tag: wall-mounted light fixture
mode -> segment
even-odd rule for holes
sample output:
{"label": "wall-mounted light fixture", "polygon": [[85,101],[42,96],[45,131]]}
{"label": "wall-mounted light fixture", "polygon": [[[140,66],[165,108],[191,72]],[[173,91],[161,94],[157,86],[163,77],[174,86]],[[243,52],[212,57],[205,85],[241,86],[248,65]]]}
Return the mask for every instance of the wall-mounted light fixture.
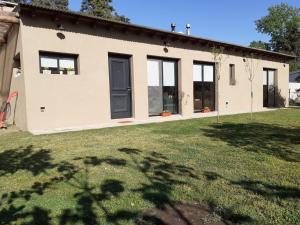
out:
{"label": "wall-mounted light fixture", "polygon": [[16,78],[21,76],[22,74],[22,72],[20,68],[18,68],[15,73],[14,77]]}
{"label": "wall-mounted light fixture", "polygon": [[18,69],[16,73],[16,74],[18,77],[21,76],[22,72],[21,73],[21,69]]}
{"label": "wall-mounted light fixture", "polygon": [[169,52],[168,48],[170,45],[171,44],[167,41],[164,41],[164,52],[167,53]]}
{"label": "wall-mounted light fixture", "polygon": [[65,39],[65,35],[61,32],[65,30],[64,26],[61,24],[57,24],[57,28],[60,32],[57,33],[57,37],[62,40]]}
{"label": "wall-mounted light fixture", "polygon": [[59,32],[58,31],[57,36],[58,38],[62,40],[65,39],[65,35],[63,33]]}

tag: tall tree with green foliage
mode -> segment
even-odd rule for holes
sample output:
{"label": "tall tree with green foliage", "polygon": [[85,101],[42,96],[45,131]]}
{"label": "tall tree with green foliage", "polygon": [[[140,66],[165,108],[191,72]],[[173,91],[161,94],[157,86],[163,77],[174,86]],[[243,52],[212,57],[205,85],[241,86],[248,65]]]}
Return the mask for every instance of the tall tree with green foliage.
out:
{"label": "tall tree with green foliage", "polygon": [[68,10],[69,1],[67,0],[32,0],[31,3],[35,5],[45,6],[46,7],[50,7],[55,9]]}
{"label": "tall tree with green foliage", "polygon": [[261,41],[253,41],[250,43],[250,47],[255,48],[266,50],[271,50],[270,45],[268,43]]}
{"label": "tall tree with green foliage", "polygon": [[100,17],[107,19],[116,20],[116,21],[129,22],[129,19],[126,17],[117,13],[112,5],[112,0],[83,0],[81,6],[81,12]]}
{"label": "tall tree with green foliage", "polygon": [[[281,4],[269,7],[268,11],[268,15],[256,21],[256,28],[258,32],[269,35],[271,37],[270,42],[270,46],[273,51],[292,54],[300,57],[300,8],[296,7],[292,7],[285,3],[281,3]],[[297,69],[297,63],[291,63],[291,70]],[[258,43],[256,41],[255,45]]]}

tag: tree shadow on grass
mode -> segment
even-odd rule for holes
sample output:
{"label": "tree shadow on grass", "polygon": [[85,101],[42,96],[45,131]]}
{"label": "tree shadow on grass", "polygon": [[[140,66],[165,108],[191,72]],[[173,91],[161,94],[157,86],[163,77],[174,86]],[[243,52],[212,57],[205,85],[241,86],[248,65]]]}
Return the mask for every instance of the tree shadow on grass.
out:
{"label": "tree shadow on grass", "polygon": [[[155,208],[150,213],[147,213],[139,217],[136,222],[138,224],[149,224],[174,225],[172,220],[167,221],[164,217],[168,214],[169,217],[176,217],[176,221],[181,221],[179,224],[191,225],[196,224],[202,224],[195,222],[195,216],[192,216],[185,212],[185,210],[188,204],[178,202],[173,200],[172,193],[176,188],[180,188],[179,185],[184,185],[188,184],[186,178],[197,180],[199,178],[192,167],[183,165],[170,161],[165,155],[153,151],[147,156],[143,156],[140,150],[136,149],[123,148],[118,150],[130,156],[131,160],[134,164],[136,170],[143,174],[147,181],[147,182],[138,184],[141,187],[131,190],[141,194],[144,200],[148,201],[155,205]],[[253,221],[251,217],[237,214],[234,214],[231,210],[226,209],[227,214],[222,216],[220,224],[233,224],[229,221],[225,221],[225,218],[229,218],[239,223]],[[194,213],[199,213],[214,214],[216,206],[211,204],[208,206],[210,207],[197,205],[193,206]],[[165,215],[160,218],[159,214]],[[200,211],[196,211],[198,206]]]}
{"label": "tree shadow on grass", "polygon": [[[43,183],[39,182],[35,182],[30,188],[18,191],[14,191],[3,193],[0,197],[0,225],[12,224],[18,220],[25,220],[29,222],[24,222],[21,224],[34,224],[39,225],[41,224],[46,225],[50,224],[51,219],[49,216],[50,211],[38,206],[36,206],[31,209],[26,209],[26,203],[30,201],[33,195],[43,195],[44,191],[45,190],[56,183],[60,182],[67,177],[53,177],[48,181]],[[53,159],[51,156],[51,151],[47,149],[34,149],[32,145],[25,147],[26,148],[21,147],[4,151],[0,153],[0,176],[12,175],[20,171],[25,171],[31,173],[33,177],[39,175],[42,173],[47,173],[48,170],[56,168],[61,168],[64,164],[63,162],[59,164],[53,163]],[[25,202],[24,204],[20,204],[21,201]]]}
{"label": "tree shadow on grass", "polygon": [[[34,182],[30,188],[3,193],[0,197],[0,225],[5,225],[20,222],[25,225],[26,224],[45,225],[52,224],[51,211],[43,207],[35,206],[28,208],[27,205],[32,200],[33,196],[43,196],[46,190],[50,189],[61,183],[68,183],[73,189],[78,191],[73,195],[77,202],[74,211],[70,209],[65,209],[60,217],[60,224],[73,224],[79,222],[87,225],[94,224],[98,224],[98,216],[95,207],[99,207],[104,213],[108,220],[115,221],[126,218],[133,217],[135,214],[125,210],[119,212],[115,215],[107,210],[101,202],[108,201],[113,197],[117,198],[124,190],[123,183],[117,180],[107,179],[97,188],[89,184],[88,172],[88,168],[102,165],[104,163],[113,166],[126,166],[126,160],[111,157],[99,158],[94,156],[74,159],[76,161],[80,160],[85,167],[84,169],[70,162],[64,161],[57,163],[53,163],[50,154],[50,150],[33,150],[33,145],[24,149],[8,150],[1,154],[7,158],[1,158],[1,175],[12,174],[23,170],[31,172],[33,176],[43,173],[50,175],[55,169],[59,175],[51,176],[46,182]],[[52,169],[51,173],[48,170]]]}
{"label": "tree shadow on grass", "polygon": [[52,159],[50,154],[50,150],[44,149],[34,150],[32,144],[24,148],[22,147],[15,149],[11,149],[0,153],[0,176],[2,176],[15,173],[22,170],[30,172],[35,176],[45,172],[46,170],[54,168],[55,164],[51,163]]}
{"label": "tree shadow on grass", "polygon": [[[17,221],[22,221],[22,224],[49,225],[51,224],[51,219],[50,215],[51,211],[39,206],[35,206],[31,209],[27,209],[26,206],[31,200],[34,195],[42,196],[46,190],[54,186],[59,183],[68,181],[73,178],[77,171],[75,167],[69,163],[64,161],[58,164],[55,164],[57,171],[61,173],[57,176],[51,177],[48,181],[44,182],[34,182],[32,186],[27,189],[23,189],[19,191],[14,191],[2,194],[0,198],[0,225],[14,224]],[[21,205],[20,202],[24,202]]]}
{"label": "tree shadow on grass", "polygon": [[232,146],[244,149],[250,151],[258,153],[262,153],[274,156],[282,160],[290,162],[300,162],[300,154],[299,150],[300,142],[300,128],[286,128],[274,125],[258,123],[241,124],[239,123],[224,123],[226,124],[215,125],[211,125],[211,128],[207,129],[203,129],[203,134],[215,140],[220,140],[227,143]]}
{"label": "tree shadow on grass", "polygon": [[[122,148],[117,150],[128,157],[130,161],[120,158],[108,157],[100,158],[96,156],[78,157],[72,160],[54,163],[49,150],[33,150],[32,145],[24,149],[16,149],[16,152],[6,151],[2,154],[8,158],[2,160],[7,167],[0,167],[2,176],[15,173],[20,170],[29,171],[33,176],[43,173],[47,173],[48,179],[43,182],[34,182],[29,188],[5,193],[0,197],[0,225],[17,223],[28,224],[46,225],[51,224],[57,219],[60,225],[82,224],[89,225],[99,224],[103,220],[116,225],[121,225],[123,221],[133,221],[138,217],[139,211],[126,208],[114,211],[107,207],[107,202],[121,198],[124,192],[132,191],[141,195],[143,199],[153,204],[155,208],[164,210],[169,208],[187,225],[192,225],[191,219],[179,209],[177,204],[173,199],[172,194],[175,189],[189,184],[187,180],[192,179],[196,180],[198,177],[193,168],[169,160],[167,156],[155,151],[149,153],[145,153],[138,149]],[[70,191],[74,192],[73,197],[76,203],[74,207],[62,209],[62,214],[55,218],[51,218],[51,210],[38,206],[27,207],[34,196],[49,197],[44,194],[61,183],[70,185]],[[131,190],[126,190],[124,181],[113,179],[108,177],[98,184],[92,184],[90,180],[90,169],[99,167],[104,164],[122,168],[130,167],[145,177],[146,181],[138,183],[138,187]],[[56,175],[50,176],[54,170]],[[9,161],[13,165],[7,165]]]}
{"label": "tree shadow on grass", "polygon": [[209,182],[212,182],[216,180],[221,179],[225,180],[231,184],[232,185],[239,186],[245,190],[261,196],[268,200],[275,200],[278,198],[282,200],[285,199],[299,200],[300,198],[300,189],[295,187],[291,187],[274,184],[271,184],[263,181],[253,180],[249,180],[243,179],[236,181],[226,178],[214,172],[209,172],[205,171],[204,175]]}
{"label": "tree shadow on grass", "polygon": [[121,194],[125,191],[124,182],[114,179],[106,179],[97,187],[96,185],[92,185],[89,179],[90,173],[89,171],[91,167],[102,165],[104,163],[113,166],[126,166],[126,160],[122,159],[118,159],[110,157],[106,158],[100,158],[93,156],[94,157],[76,158],[74,160],[82,160],[83,164],[85,165],[84,169],[80,169],[81,174],[80,178],[74,177],[66,182],[77,192],[73,196],[76,200],[76,204],[75,209],[65,209],[60,217],[59,222],[60,225],[75,224],[79,223],[87,225],[91,225],[100,224],[99,217],[97,212],[102,211],[107,221],[115,222],[113,224],[120,224],[119,220],[127,219],[128,220],[136,215],[136,213],[130,211],[124,210],[114,213],[110,212],[108,208],[104,206],[106,205],[103,203],[109,201],[113,198],[119,198]]}
{"label": "tree shadow on grass", "polygon": [[16,207],[12,205],[7,209],[1,211],[0,214],[1,221],[0,222],[1,225],[5,225],[12,224],[11,222],[18,220],[16,219],[21,219],[25,220],[25,219],[29,222],[23,222],[22,225],[32,225],[30,224],[39,225],[50,225],[51,223],[51,219],[49,215],[49,211],[41,207],[34,207],[31,211],[27,212],[22,212],[25,206]]}
{"label": "tree shadow on grass", "polygon": [[[272,202],[279,206],[284,207],[284,205],[282,201],[287,200],[289,201],[289,204],[296,204],[300,199],[300,189],[296,187],[291,186],[287,186],[275,184],[269,182],[258,180],[243,179],[235,180],[230,179],[223,176],[215,172],[207,171],[203,173],[208,183],[212,183],[218,180],[224,181],[234,188],[240,188],[247,192],[251,195],[252,194],[259,196],[263,198],[268,202]],[[236,223],[245,222],[249,222],[253,221],[252,218],[247,215],[243,215],[234,213],[234,210],[230,209],[222,209],[219,213],[222,217]],[[248,194],[243,194],[243,199],[251,198]],[[297,215],[291,218],[297,221]],[[215,204],[213,199],[211,204]],[[289,219],[288,217],[284,219]],[[288,222],[285,223],[288,224]]]}
{"label": "tree shadow on grass", "polygon": [[99,158],[95,156],[89,156],[84,158],[80,157],[75,158],[74,160],[82,160],[85,165],[94,166],[99,166],[103,164],[104,163],[114,166],[126,166],[126,160],[122,159],[112,158],[114,157]]}
{"label": "tree shadow on grass", "polygon": [[300,199],[300,189],[294,187],[290,187],[279,185],[271,184],[264,182],[260,181],[244,180],[239,180],[241,181],[232,182],[232,184],[241,186],[244,189],[260,195],[267,199],[279,198],[280,199],[291,199],[295,200]]}

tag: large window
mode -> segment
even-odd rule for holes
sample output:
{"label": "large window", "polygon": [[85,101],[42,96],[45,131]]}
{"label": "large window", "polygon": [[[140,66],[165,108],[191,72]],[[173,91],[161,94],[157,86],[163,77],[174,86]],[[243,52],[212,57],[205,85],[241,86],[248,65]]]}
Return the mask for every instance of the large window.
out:
{"label": "large window", "polygon": [[77,75],[78,73],[77,60],[78,56],[77,55],[65,54],[56,53],[44,52],[40,52],[40,72],[44,74],[62,74]]}
{"label": "large window", "polygon": [[171,60],[160,59],[148,58],[148,88],[149,116],[155,116],[159,115],[164,111],[168,111],[174,114],[178,114],[178,96],[177,73],[177,61]]}
{"label": "large window", "polygon": [[276,102],[275,101],[275,90],[276,92],[275,85],[275,70],[271,69],[264,69],[263,72],[263,106],[266,107],[275,107]]}
{"label": "large window", "polygon": [[206,107],[210,108],[210,110],[215,110],[215,86],[214,69],[214,65],[212,64],[204,63],[200,63],[196,62],[198,63],[194,63],[193,68],[194,100],[194,111],[196,112],[200,112]]}

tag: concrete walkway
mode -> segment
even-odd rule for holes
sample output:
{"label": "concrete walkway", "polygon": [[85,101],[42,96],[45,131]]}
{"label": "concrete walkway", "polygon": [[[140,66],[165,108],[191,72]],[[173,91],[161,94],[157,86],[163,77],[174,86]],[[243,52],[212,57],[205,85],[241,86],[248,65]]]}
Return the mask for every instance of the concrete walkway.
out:
{"label": "concrete walkway", "polygon": [[[216,111],[213,112],[205,113],[195,113],[190,117],[184,117],[181,115],[174,115],[167,117],[156,116],[154,117],[150,117],[146,120],[137,120],[133,118],[123,119],[117,119],[112,121],[112,122],[105,124],[99,124],[76,127],[60,128],[48,130],[36,130],[30,131],[31,133],[35,135],[48,134],[66,132],[77,131],[86,130],[97,129],[108,128],[125,126],[132,125],[136,125],[154,123],[158,123],[174,121],[193,119],[202,118],[214,117],[218,116]],[[263,108],[265,109],[256,112],[264,112],[278,110],[278,109]],[[219,116],[230,115],[235,115],[233,114],[222,114]],[[242,112],[240,113],[235,113],[238,114],[243,114],[243,112]],[[244,112],[245,113],[250,113],[248,112]]]}

